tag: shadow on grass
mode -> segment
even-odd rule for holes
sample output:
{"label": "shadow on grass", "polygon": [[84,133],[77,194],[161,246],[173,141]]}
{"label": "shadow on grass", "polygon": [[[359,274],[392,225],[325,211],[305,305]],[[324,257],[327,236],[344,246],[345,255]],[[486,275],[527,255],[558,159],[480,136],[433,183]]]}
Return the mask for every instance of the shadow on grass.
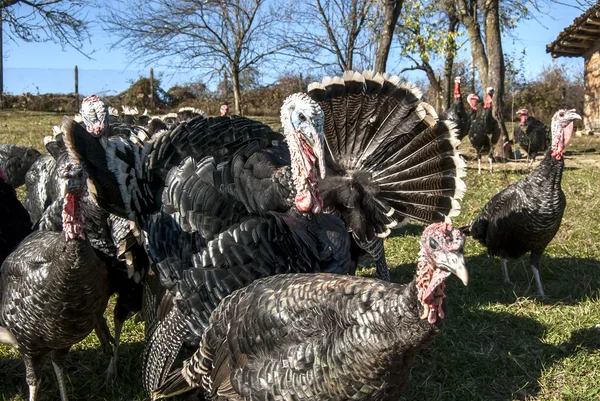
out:
{"label": "shadow on grass", "polygon": [[[413,367],[412,376],[402,400],[525,400],[536,396],[540,390],[538,383],[543,371],[553,364],[574,353],[579,346],[600,348],[600,335],[596,328],[582,330],[573,333],[569,342],[559,346],[548,344],[543,341],[546,329],[542,323],[527,316],[521,316],[511,311],[501,311],[521,297],[535,295],[535,286],[529,271],[521,267],[511,268],[513,281],[518,282],[515,289],[507,289],[503,286],[499,262],[484,255],[468,256],[467,263],[470,275],[469,286],[465,287],[456,279],[452,277],[447,281],[446,294],[449,309],[444,332],[434,341],[433,345],[418,357]],[[562,258],[553,259],[546,257],[542,262],[547,268],[542,274],[547,294],[575,301],[593,295],[600,286],[600,271],[595,260],[588,259]],[[412,279],[417,266],[411,263],[398,266],[392,270],[392,281],[407,283]],[[575,283],[575,277],[587,276],[587,284]],[[499,310],[487,310],[492,305]]]}
{"label": "shadow on grass", "polygon": [[500,400],[527,399],[539,393],[538,382],[544,369],[570,353],[561,347],[546,344],[541,340],[545,330],[544,326],[533,319],[504,312],[498,312],[473,309],[466,305],[462,305],[453,298],[453,293],[447,292],[449,299],[449,311],[444,332],[416,360],[411,373],[411,379],[401,400],[484,400],[491,401]]}
{"label": "shadow on grass", "polygon": [[[69,353],[65,369],[69,401],[88,400],[120,400],[125,401],[146,400],[141,384],[141,374],[142,354],[144,347],[143,342],[122,344],[119,348],[118,370],[119,376],[116,381],[103,386],[104,380],[104,373],[110,360],[110,356],[103,354],[99,347],[82,350],[74,350]],[[25,379],[25,369],[21,357],[0,357],[0,400],[28,400],[28,389]],[[60,399],[59,392],[53,368],[50,360],[48,359],[43,370],[41,390],[37,401],[52,401]]]}

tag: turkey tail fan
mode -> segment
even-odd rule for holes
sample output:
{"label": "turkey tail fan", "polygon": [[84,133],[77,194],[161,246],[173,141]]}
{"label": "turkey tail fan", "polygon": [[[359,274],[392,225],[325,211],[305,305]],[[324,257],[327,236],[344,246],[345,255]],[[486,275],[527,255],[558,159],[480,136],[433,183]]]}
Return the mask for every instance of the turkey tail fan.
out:
{"label": "turkey tail fan", "polygon": [[[104,137],[96,138],[89,134],[84,127],[69,118],[63,118],[65,129],[65,143],[71,157],[83,166],[88,176],[88,189],[98,205],[109,212],[130,220],[135,220],[138,213],[148,213],[158,208],[154,201],[154,191],[147,179],[146,169],[144,165],[147,148],[142,148],[131,143],[128,137],[120,136],[113,136],[108,139]],[[156,185],[159,189],[163,185]]]}
{"label": "turkey tail fan", "polygon": [[443,221],[459,213],[460,206],[457,200],[462,198],[465,186],[461,178],[464,174],[465,165],[457,153],[457,130],[450,122],[437,122],[437,115],[431,106],[421,101],[422,94],[418,88],[403,82],[397,76],[347,71],[342,77],[326,78],[322,82],[309,85],[308,94],[319,103],[325,113],[324,130],[330,156],[327,178],[319,184],[325,204],[333,205],[354,235],[361,243],[388,236],[391,228],[409,218],[425,222]]}

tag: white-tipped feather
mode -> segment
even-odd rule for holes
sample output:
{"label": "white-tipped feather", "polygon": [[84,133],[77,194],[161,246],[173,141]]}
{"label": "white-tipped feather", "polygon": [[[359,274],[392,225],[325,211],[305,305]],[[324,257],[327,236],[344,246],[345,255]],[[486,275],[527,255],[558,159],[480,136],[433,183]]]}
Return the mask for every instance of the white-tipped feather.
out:
{"label": "white-tipped feather", "polygon": [[48,145],[50,143],[55,141],[54,137],[50,136],[45,136],[43,139],[44,146]]}
{"label": "white-tipped feather", "polygon": [[439,117],[437,113],[433,107],[429,104],[425,102],[421,102],[420,105],[422,105],[430,116],[432,116],[436,121],[439,120]]}
{"label": "white-tipped feather", "polygon": [[14,336],[9,330],[3,327],[0,327],[0,343],[3,344],[11,345],[16,347],[19,345],[16,338]]}
{"label": "white-tipped feather", "polygon": [[115,108],[111,106],[108,107],[109,113],[110,115],[115,116],[119,116],[119,111]]}
{"label": "white-tipped feather", "polygon": [[461,207],[459,203],[456,199],[452,199],[451,202],[452,204],[452,208],[449,212],[447,216],[450,217],[455,217],[459,215],[460,215],[461,209]]}
{"label": "white-tipped feather", "polygon": [[322,83],[318,82],[313,82],[308,85],[307,92],[310,92],[315,89],[319,89],[324,90],[325,88],[325,87]]}
{"label": "white-tipped feather", "polygon": [[385,232],[381,233],[377,233],[376,236],[380,238],[386,238],[391,232],[391,231],[388,227]]}
{"label": "white-tipped feather", "polygon": [[131,107],[124,105],[122,105],[123,114],[128,115],[138,115],[138,111],[136,107]]}
{"label": "white-tipped feather", "polygon": [[81,114],[78,113],[74,115],[73,120],[78,123],[83,123],[83,119],[81,115]]}
{"label": "white-tipped feather", "polygon": [[60,126],[53,126],[53,137],[55,137],[61,134],[63,134],[65,133],[64,128],[64,124]]}
{"label": "white-tipped feather", "polygon": [[161,119],[163,119],[163,120],[167,118],[177,118],[177,113],[171,112],[172,113],[168,113],[162,116]]}
{"label": "white-tipped feather", "polygon": [[342,77],[344,81],[350,81],[365,82],[365,77],[361,74],[359,72],[353,71],[346,71],[343,73],[343,77]]}
{"label": "white-tipped feather", "polygon": [[409,91],[418,99],[422,99],[423,95],[423,94],[420,88],[412,83],[406,82],[401,85],[401,87]]}

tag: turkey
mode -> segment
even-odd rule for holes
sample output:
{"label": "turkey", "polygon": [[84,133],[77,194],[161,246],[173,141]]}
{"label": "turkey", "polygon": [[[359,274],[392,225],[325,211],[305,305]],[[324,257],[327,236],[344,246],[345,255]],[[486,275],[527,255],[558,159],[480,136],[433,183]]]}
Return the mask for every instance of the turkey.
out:
{"label": "turkey", "polygon": [[17,188],[25,184],[25,176],[27,172],[38,158],[41,156],[40,152],[35,149],[25,146],[10,144],[0,144],[0,166],[7,178],[6,182],[14,188]]}
{"label": "turkey", "polygon": [[[135,237],[130,221],[108,213],[99,207],[86,194],[81,201],[81,212],[85,218],[88,230],[87,237],[98,256],[108,268],[110,293],[118,295],[114,309],[114,323],[115,331],[112,358],[106,373],[107,379],[114,379],[117,375],[117,358],[120,335],[124,322],[133,314],[142,309],[142,279],[149,268],[149,262],[145,250]],[[50,158],[47,163],[47,169],[34,185],[29,186],[26,201],[28,206],[35,205],[34,210],[41,215],[36,220],[36,227],[43,230],[62,231],[63,227],[62,212],[65,200],[60,192],[61,180],[59,173],[60,165],[72,163],[62,139],[69,123],[67,120],[62,127],[55,127],[54,132],[56,136],[53,140],[46,140],[50,154],[41,156]],[[88,108],[101,109],[97,102],[102,102],[96,97],[95,101],[82,102],[82,115],[90,115]],[[106,350],[112,346],[103,340],[103,346]],[[109,333],[102,333],[106,335],[101,340],[111,337]]]}
{"label": "turkey", "polygon": [[177,126],[178,122],[177,117],[178,119],[178,117],[177,113],[166,113],[168,114],[162,116],[161,118],[166,125],[168,130],[172,130],[173,129]]}
{"label": "turkey", "polygon": [[[400,82],[398,77],[385,77],[379,74],[347,72],[343,77],[329,78],[309,86],[309,95],[296,94],[287,99],[281,110],[283,137],[266,126],[239,116],[206,118],[198,117],[154,138],[140,152],[124,138],[110,138],[106,147],[81,129],[71,132],[67,140],[68,146],[90,173],[98,203],[112,212],[141,222],[140,226],[146,231],[151,255],[160,272],[163,285],[181,294],[182,270],[189,270],[188,255],[170,256],[164,237],[171,235],[179,241],[189,233],[200,239],[175,249],[190,249],[192,255],[203,255],[206,242],[230,232],[223,220],[232,225],[234,234],[246,219],[257,216],[278,227],[280,237],[289,230],[272,213],[296,214],[313,219],[311,232],[316,233],[328,227],[339,237],[339,220],[319,215],[322,210],[341,218],[344,231],[352,232],[353,266],[361,252],[367,252],[375,258],[378,277],[390,279],[383,248],[383,238],[390,234],[391,228],[409,218],[425,222],[442,221],[459,213],[458,199],[462,197],[464,185],[461,179],[464,165],[456,153],[457,140],[451,123],[438,123],[430,113],[431,107],[421,102],[418,89]],[[186,333],[175,334],[174,329],[182,330],[179,302],[173,313],[165,318],[164,328],[157,328],[149,346],[161,350],[150,360],[162,363],[174,360],[161,354],[168,340],[169,347]],[[166,177],[177,177],[175,167],[189,156],[194,156],[198,177],[169,181]],[[210,194],[236,210],[236,220],[212,210],[212,203],[203,205]],[[206,303],[197,307],[192,316],[198,316],[201,321],[190,327],[198,339],[211,310]],[[214,292],[215,277],[184,287],[201,289],[205,285]],[[246,282],[235,279],[235,286],[219,288],[219,295],[226,295]],[[150,370],[164,377],[169,368],[164,365]],[[151,230],[148,224],[164,220],[163,226]],[[194,256],[194,267],[201,260],[203,265],[212,261]],[[160,206],[167,216],[146,217],[157,212]],[[334,254],[324,246],[319,258]],[[159,379],[152,378],[146,387],[152,390]],[[253,231],[254,227],[243,224],[239,230]],[[275,273],[268,269],[252,278]],[[167,208],[165,202],[167,193],[173,199]],[[299,228],[309,224],[295,219]],[[235,265],[236,258],[227,259],[228,265]],[[320,236],[318,244],[332,239]]]}
{"label": "turkey", "polygon": [[531,167],[538,153],[546,150],[550,144],[551,140],[549,133],[549,129],[540,121],[533,117],[528,117],[528,109],[521,109],[516,113],[520,118],[520,123],[514,127],[514,138],[521,148],[527,152],[527,156]]}
{"label": "turkey", "polygon": [[187,121],[193,118],[201,115],[205,117],[208,116],[202,110],[191,107],[182,107],[178,110],[177,115],[177,120],[178,122],[182,122]]}
{"label": "turkey", "polygon": [[468,123],[466,132],[468,133],[470,129],[470,126],[477,116],[477,102],[479,101],[479,97],[475,94],[469,94],[467,97],[467,101],[471,109],[469,110],[468,117]]}
{"label": "turkey", "polygon": [[87,238],[81,205],[86,189],[86,175],[81,167],[73,163],[66,163],[60,166],[59,175],[65,181],[66,201],[62,212],[64,232],[36,231],[23,240],[17,249],[2,264],[0,278],[0,340],[18,348],[24,360],[30,401],[36,400],[40,385],[42,369],[45,359],[50,353],[59,386],[62,401],[68,401],[63,366],[70,347],[82,340],[94,329],[104,322],[103,313],[107,305],[109,296],[106,266],[96,255]]}
{"label": "turkey", "polygon": [[279,275],[258,280],[226,297],[212,314],[198,351],[153,394],[155,400],[203,386],[208,399],[252,400],[292,399],[329,400],[397,400],[407,381],[414,357],[441,332],[446,309],[445,280],[453,273],[467,285],[468,277],[463,255],[464,236],[449,223],[436,223],[426,228],[421,238],[416,277],[408,284],[397,284],[369,278],[324,274],[294,275]]}
{"label": "turkey", "polygon": [[32,230],[29,214],[18,199],[15,190],[8,182],[6,175],[0,167],[0,208],[3,217],[0,220],[0,266],[6,258]]}
{"label": "turkey", "polygon": [[470,235],[487,247],[490,256],[499,256],[503,272],[505,284],[512,285],[509,278],[506,261],[507,257],[515,260],[529,251],[531,268],[535,278],[539,297],[545,297],[540,278],[539,271],[540,257],[559,229],[566,204],[565,196],[561,188],[561,182],[564,165],[563,152],[570,140],[573,130],[573,121],[582,118],[573,110],[558,110],[552,120],[552,146],[546,152],[543,161],[526,177],[512,184],[497,194],[486,204],[481,213],[470,226]]}
{"label": "turkey", "polygon": [[494,147],[500,137],[501,132],[498,123],[492,114],[492,97],[494,92],[494,88],[488,87],[484,105],[484,111],[472,121],[469,130],[469,138],[472,145],[477,152],[478,168],[478,174],[481,174],[481,157],[483,152],[488,152],[488,160],[490,164],[490,173],[493,169],[492,165],[493,159]]}
{"label": "turkey", "polygon": [[461,77],[455,77],[454,96],[454,102],[450,107],[439,116],[439,120],[447,120],[453,122],[457,126],[458,130],[457,139],[462,140],[468,134],[470,123],[469,115],[467,113],[465,109],[461,93],[460,84],[461,86]]}

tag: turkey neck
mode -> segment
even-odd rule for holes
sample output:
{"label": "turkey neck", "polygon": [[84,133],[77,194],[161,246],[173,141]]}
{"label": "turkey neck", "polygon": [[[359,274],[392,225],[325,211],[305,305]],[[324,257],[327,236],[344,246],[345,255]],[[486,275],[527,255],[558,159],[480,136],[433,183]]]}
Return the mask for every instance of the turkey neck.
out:
{"label": "turkey neck", "polygon": [[81,240],[86,240],[84,229],[85,229],[83,207],[83,191],[79,191],[77,192],[69,192],[66,197],[62,212],[63,222],[63,230],[67,242],[73,241],[78,239]]}
{"label": "turkey neck", "polygon": [[538,167],[528,176],[542,187],[550,188],[553,192],[561,190],[561,185],[562,175],[564,168],[564,156],[558,160],[552,156],[552,148],[549,148],[546,152],[544,158]]}

